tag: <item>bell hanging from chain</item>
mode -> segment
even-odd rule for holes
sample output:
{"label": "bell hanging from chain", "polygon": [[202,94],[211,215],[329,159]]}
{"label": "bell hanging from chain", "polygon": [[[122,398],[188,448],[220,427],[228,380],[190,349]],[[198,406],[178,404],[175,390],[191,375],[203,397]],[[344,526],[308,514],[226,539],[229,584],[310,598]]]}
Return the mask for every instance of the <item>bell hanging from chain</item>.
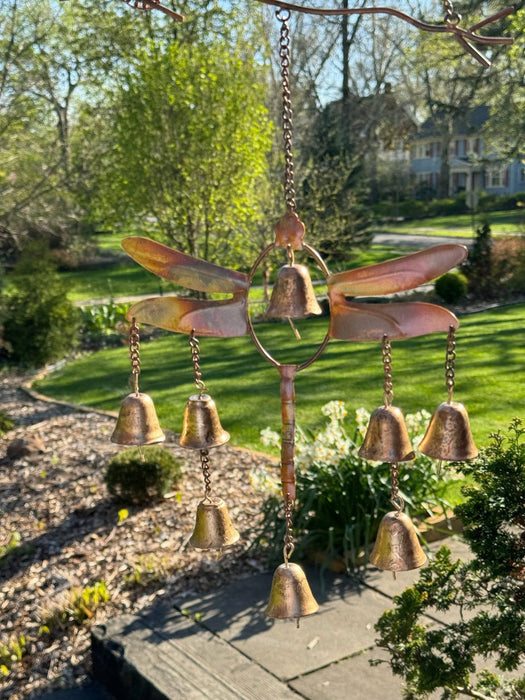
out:
{"label": "bell hanging from chain", "polygon": [[200,394],[190,396],[186,405],[183,420],[182,432],[178,443],[183,447],[191,449],[206,449],[223,445],[229,440],[230,436],[228,432],[224,430],[221,424],[215,402],[208,394]]}
{"label": "bell hanging from chain", "polygon": [[376,409],[371,415],[364,440],[358,452],[359,456],[370,461],[397,462],[408,461],[415,457],[401,409],[394,406],[383,406]]}
{"label": "bell hanging from chain", "polygon": [[358,452],[359,456],[370,461],[381,461],[395,463],[411,460],[415,457],[401,409],[391,405],[393,397],[393,391],[391,371],[391,346],[386,335],[382,343],[382,351],[384,371],[384,405],[376,409],[371,415],[364,440]]}
{"label": "bell hanging from chain", "polygon": [[274,284],[270,301],[264,314],[265,318],[298,319],[314,315],[322,315],[322,310],[317,300],[309,272],[307,266],[295,264],[293,251],[289,245],[288,250],[289,264],[285,265],[279,270]]}
{"label": "bell hanging from chain", "polygon": [[397,510],[386,513],[381,521],[374,546],[370,556],[370,563],[380,569],[394,572],[412,570],[420,567],[426,562],[426,556],[420,545],[418,537],[413,524],[407,514]]}
{"label": "bell hanging from chain", "polygon": [[370,563],[380,569],[392,571],[395,575],[397,571],[405,571],[418,568],[426,562],[426,556],[420,545],[414,525],[408,516],[403,512],[404,502],[399,492],[399,468],[397,463],[391,463],[391,502],[396,510],[388,512],[383,518],[380,524],[373,549],[370,556]]}
{"label": "bell hanging from chain", "polygon": [[452,325],[447,336],[446,371],[446,382],[448,390],[448,401],[440,404],[437,408],[432,417],[426,432],[418,448],[420,452],[434,459],[450,461],[461,461],[476,458],[478,451],[472,436],[467,410],[463,404],[452,400],[455,378],[455,331]]}
{"label": "bell hanging from chain", "polygon": [[149,395],[142,393],[134,393],[129,395],[122,401],[116,426],[111,438],[112,442],[122,445],[148,445],[165,441],[165,436],[159,424],[153,401]]}
{"label": "bell hanging from chain", "polygon": [[190,546],[200,549],[218,549],[233,544],[239,539],[240,535],[231,522],[225,502],[221,498],[213,497],[209,497],[202,500],[199,504],[197,510],[196,522],[194,531],[189,541]]}
{"label": "bell hanging from chain", "polygon": [[319,606],[312,593],[303,569],[297,564],[286,562],[276,568],[273,578],[269,602],[265,612],[268,617],[282,619],[297,619],[318,612]]}
{"label": "bell hanging from chain", "polygon": [[138,385],[138,376],[140,372],[139,335],[138,326],[134,318],[132,320],[129,333],[129,344],[134,392],[130,394],[122,401],[116,426],[111,437],[112,442],[122,445],[146,445],[158,443],[165,440],[165,436],[160,426],[152,399],[149,395],[139,392]]}

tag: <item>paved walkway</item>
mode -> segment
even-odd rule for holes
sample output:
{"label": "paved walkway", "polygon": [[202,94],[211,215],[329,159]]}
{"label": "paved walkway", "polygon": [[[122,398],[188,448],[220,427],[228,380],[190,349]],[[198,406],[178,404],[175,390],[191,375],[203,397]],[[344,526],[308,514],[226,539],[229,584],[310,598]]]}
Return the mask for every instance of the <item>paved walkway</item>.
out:
{"label": "paved walkway", "polygon": [[[93,638],[94,676],[120,700],[288,700],[300,698],[311,700],[377,700],[401,698],[401,680],[393,676],[388,662],[371,667],[369,659],[389,660],[385,652],[376,647],[374,625],[382,612],[392,606],[392,598],[418,577],[418,571],[400,573],[395,581],[390,573],[371,569],[365,584],[328,572],[321,576],[319,571],[312,568],[306,571],[313,593],[320,605],[319,613],[301,619],[299,630],[293,621],[269,620],[264,613],[271,586],[272,573],[265,573],[239,581],[201,597],[183,598],[174,605],[157,607],[134,616],[123,616],[95,630]],[[455,556],[467,559],[470,553],[460,539],[453,537],[445,540]],[[429,625],[446,624],[451,614],[438,615],[435,619],[428,618]],[[434,551],[441,545],[438,541],[431,546]],[[63,700],[58,695],[45,700]],[[88,695],[77,700],[93,700]]]}

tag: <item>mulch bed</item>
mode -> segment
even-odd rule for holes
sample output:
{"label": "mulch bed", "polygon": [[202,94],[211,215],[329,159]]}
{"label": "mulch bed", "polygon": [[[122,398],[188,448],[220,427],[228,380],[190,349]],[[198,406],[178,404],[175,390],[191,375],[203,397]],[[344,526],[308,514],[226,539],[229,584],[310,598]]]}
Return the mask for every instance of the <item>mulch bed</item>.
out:
{"label": "mulch bed", "polygon": [[[8,676],[0,675],[0,699],[36,698],[46,690],[84,684],[90,675],[90,627],[118,614],[134,612],[158,602],[209,591],[236,578],[248,576],[266,568],[262,553],[250,550],[264,497],[250,484],[250,471],[271,461],[263,455],[224,446],[210,452],[213,490],[226,501],[232,520],[242,536],[240,541],[222,552],[199,552],[187,545],[193,529],[197,504],[202,497],[203,486],[197,453],[179,448],[174,435],[169,435],[166,445],[183,464],[183,480],[172,497],[142,508],[112,501],[104,484],[105,464],[120,448],[109,441],[116,420],[108,415],[80,412],[67,406],[31,398],[19,388],[24,376],[0,374],[0,405],[17,425],[0,439],[0,511],[2,518],[0,542],[0,600],[1,618],[0,645],[25,637],[25,649],[21,661],[12,662]],[[70,612],[71,591],[80,591],[104,581],[111,599],[88,613],[86,621],[78,622]],[[42,449],[13,460],[6,456],[7,447],[15,439],[39,436]],[[119,519],[119,510],[126,508],[128,515]]]}

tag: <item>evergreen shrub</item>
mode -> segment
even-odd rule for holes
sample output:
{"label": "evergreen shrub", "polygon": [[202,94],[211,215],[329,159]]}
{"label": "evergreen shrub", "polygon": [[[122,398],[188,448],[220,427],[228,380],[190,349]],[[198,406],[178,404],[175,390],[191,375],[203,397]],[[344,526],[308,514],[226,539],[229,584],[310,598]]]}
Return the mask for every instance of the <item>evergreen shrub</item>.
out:
{"label": "evergreen shrub", "polygon": [[119,500],[134,504],[145,504],[161,498],[180,482],[182,475],[180,462],[167,450],[157,445],[140,447],[135,447],[124,450],[113,457],[108,463],[105,478],[106,485],[111,495]]}
{"label": "evergreen shrub", "polygon": [[468,288],[468,282],[466,276],[458,272],[450,272],[443,275],[437,279],[434,286],[436,294],[445,302],[451,304],[459,303],[467,294]]}

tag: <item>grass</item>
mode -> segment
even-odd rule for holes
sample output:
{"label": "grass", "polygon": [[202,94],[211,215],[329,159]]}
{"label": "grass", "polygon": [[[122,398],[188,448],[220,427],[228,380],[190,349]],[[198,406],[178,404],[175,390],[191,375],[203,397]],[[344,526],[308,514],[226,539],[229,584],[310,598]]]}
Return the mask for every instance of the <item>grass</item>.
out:
{"label": "grass", "polygon": [[[490,432],[506,428],[511,419],[524,411],[525,389],[523,381],[523,328],[525,321],[525,305],[521,304],[464,316],[458,333],[455,400],[465,404],[469,412],[474,438],[478,446],[488,444]],[[231,444],[260,449],[259,432],[268,426],[278,430],[280,423],[279,374],[257,351],[247,336],[229,339],[201,338],[201,370],[210,393],[216,401],[223,425],[231,434]],[[382,368],[380,344],[331,341],[320,359],[296,377],[297,422],[304,428],[312,428],[321,421],[321,405],[333,399],[345,401],[349,413],[362,406],[371,411],[382,403]],[[37,389],[56,398],[116,411],[123,397],[128,393],[129,361],[125,347],[79,358],[37,384]],[[141,346],[142,370],[139,387],[154,398],[160,421],[166,428],[180,431],[186,398],[194,392],[190,352],[186,335],[171,334]],[[444,377],[445,333],[393,342],[393,374],[395,403],[408,413],[424,408],[431,411],[446,398]],[[310,356],[327,331],[328,318],[297,322],[304,339],[296,342],[287,323],[265,323],[255,327],[263,344],[281,362],[300,364]]]}
{"label": "grass", "polygon": [[523,230],[525,222],[525,213],[523,209],[517,209],[512,211],[496,211],[484,213],[478,213],[473,217],[469,214],[436,217],[406,221],[398,224],[388,224],[377,229],[381,231],[402,234],[422,234],[430,236],[465,236],[469,237],[473,235],[473,220],[474,228],[480,225],[485,218],[490,222],[493,234],[510,233],[518,233]]}

